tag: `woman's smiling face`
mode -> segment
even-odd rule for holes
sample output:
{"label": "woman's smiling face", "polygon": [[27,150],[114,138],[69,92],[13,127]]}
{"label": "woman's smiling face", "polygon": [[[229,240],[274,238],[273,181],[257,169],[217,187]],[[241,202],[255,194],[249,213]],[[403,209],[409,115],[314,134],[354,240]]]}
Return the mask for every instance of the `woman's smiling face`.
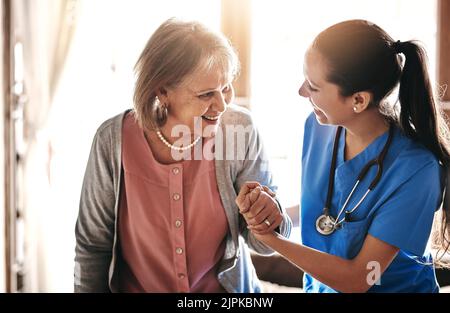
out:
{"label": "woman's smiling face", "polygon": [[320,124],[343,125],[352,115],[353,102],[352,97],[343,97],[340,93],[339,87],[335,84],[331,83],[327,81],[328,65],[323,56],[316,50],[310,48],[305,55],[304,66],[304,72],[305,80],[299,90],[299,95],[308,98],[313,106],[314,111],[317,120]]}
{"label": "woman's smiling face", "polygon": [[[212,135],[216,132],[220,122],[220,116],[226,109],[228,104],[232,103],[234,96],[234,91],[231,82],[230,75],[224,74],[221,68],[217,66],[208,71],[196,71],[187,77],[175,88],[167,88],[166,93],[157,97],[167,105],[169,113],[166,126],[172,128],[178,125],[184,125],[190,128],[192,134],[201,130],[202,134],[195,134],[208,137]],[[206,126],[208,128],[205,132]]]}

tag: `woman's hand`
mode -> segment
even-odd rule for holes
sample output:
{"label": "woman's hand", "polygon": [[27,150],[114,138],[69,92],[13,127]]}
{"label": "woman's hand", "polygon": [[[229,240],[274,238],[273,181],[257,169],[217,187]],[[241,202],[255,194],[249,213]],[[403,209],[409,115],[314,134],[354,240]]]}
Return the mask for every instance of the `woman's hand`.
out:
{"label": "woman's hand", "polygon": [[242,186],[235,203],[238,205],[240,211],[247,223],[247,228],[251,230],[254,235],[262,235],[267,234],[275,230],[281,223],[283,219],[283,216],[274,198],[275,194],[266,186],[262,186],[257,182],[247,182]]}

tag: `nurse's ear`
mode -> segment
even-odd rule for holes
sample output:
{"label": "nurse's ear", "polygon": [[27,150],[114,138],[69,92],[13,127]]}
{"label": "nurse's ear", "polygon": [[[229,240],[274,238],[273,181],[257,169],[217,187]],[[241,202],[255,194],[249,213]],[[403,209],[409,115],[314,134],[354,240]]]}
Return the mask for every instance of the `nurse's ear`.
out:
{"label": "nurse's ear", "polygon": [[352,104],[354,113],[360,113],[364,111],[369,106],[370,102],[371,104],[372,96],[370,92],[361,91],[363,92],[358,92],[352,95]]}

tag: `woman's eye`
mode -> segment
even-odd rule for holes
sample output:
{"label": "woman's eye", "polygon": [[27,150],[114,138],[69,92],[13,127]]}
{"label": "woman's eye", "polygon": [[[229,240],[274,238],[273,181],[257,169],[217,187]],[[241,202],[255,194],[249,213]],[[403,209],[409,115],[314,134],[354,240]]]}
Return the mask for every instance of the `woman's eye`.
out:
{"label": "woman's eye", "polygon": [[199,98],[204,99],[208,99],[212,97],[213,97],[214,93],[215,92],[210,92],[203,94],[199,95]]}

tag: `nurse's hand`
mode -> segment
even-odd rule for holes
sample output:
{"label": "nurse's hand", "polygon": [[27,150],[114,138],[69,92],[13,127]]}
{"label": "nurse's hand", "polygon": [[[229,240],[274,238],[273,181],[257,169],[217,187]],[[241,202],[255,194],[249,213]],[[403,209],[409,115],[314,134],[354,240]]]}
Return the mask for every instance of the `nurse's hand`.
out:
{"label": "nurse's hand", "polygon": [[256,239],[261,242],[269,246],[271,245],[269,243],[274,239],[272,238],[279,236],[274,232],[270,232],[265,234],[261,234],[257,233],[254,231],[252,231],[253,234]]}
{"label": "nurse's hand", "polygon": [[249,229],[255,234],[266,234],[271,232],[277,228],[281,223],[283,219],[282,213],[278,206],[278,203],[274,200],[275,194],[266,186],[262,186],[256,182],[247,182],[242,187],[236,201],[241,213],[246,221]]}

